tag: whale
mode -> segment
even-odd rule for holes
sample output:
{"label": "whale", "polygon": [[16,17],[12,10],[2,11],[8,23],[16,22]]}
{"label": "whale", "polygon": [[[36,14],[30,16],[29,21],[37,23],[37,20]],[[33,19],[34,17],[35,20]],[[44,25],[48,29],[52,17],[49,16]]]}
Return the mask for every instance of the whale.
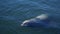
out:
{"label": "whale", "polygon": [[34,18],[23,21],[21,24],[22,27],[34,27],[47,28],[60,28],[58,25],[57,26],[55,22],[54,24],[51,20],[53,19],[50,18],[52,17],[47,14],[42,14]]}

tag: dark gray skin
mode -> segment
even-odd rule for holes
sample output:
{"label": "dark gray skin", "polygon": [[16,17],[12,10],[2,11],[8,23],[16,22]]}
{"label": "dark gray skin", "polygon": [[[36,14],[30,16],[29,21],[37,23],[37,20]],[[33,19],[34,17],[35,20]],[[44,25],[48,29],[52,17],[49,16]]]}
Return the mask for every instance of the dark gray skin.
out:
{"label": "dark gray skin", "polygon": [[[48,22],[50,21],[46,20],[41,20],[37,18],[36,18],[24,24],[28,26],[25,27],[44,27],[48,26],[49,23]],[[34,22],[34,20],[35,20],[35,21]]]}

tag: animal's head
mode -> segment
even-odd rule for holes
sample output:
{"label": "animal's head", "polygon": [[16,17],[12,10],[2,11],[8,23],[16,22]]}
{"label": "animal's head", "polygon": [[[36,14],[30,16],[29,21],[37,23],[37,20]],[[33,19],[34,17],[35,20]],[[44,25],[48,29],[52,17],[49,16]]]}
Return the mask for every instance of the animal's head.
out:
{"label": "animal's head", "polygon": [[21,26],[28,26],[28,25],[30,21],[31,20],[27,20],[23,22],[22,22]]}

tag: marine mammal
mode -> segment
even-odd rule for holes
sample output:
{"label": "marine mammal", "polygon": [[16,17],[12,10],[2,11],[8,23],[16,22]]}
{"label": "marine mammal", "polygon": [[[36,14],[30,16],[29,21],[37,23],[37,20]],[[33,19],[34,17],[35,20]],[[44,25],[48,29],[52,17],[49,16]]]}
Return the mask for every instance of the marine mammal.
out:
{"label": "marine mammal", "polygon": [[40,14],[42,15],[38,16],[35,18],[29,20],[25,20],[21,25],[21,26],[25,26],[34,27],[39,27],[45,25],[43,26],[47,26],[47,25],[49,21],[48,20],[48,15],[44,14]]}
{"label": "marine mammal", "polygon": [[50,28],[60,28],[56,23],[52,23],[51,19],[52,20],[51,18],[52,17],[46,14],[42,14],[32,19],[26,20],[23,22],[22,22],[21,26],[30,27],[37,27]]}

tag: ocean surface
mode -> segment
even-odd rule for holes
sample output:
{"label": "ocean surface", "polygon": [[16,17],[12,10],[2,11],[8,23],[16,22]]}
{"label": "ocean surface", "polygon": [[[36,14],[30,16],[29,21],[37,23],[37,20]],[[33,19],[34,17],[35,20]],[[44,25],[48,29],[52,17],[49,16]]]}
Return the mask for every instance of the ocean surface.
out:
{"label": "ocean surface", "polygon": [[[54,16],[56,17],[53,17],[57,19],[53,19],[53,22],[60,23],[60,0],[0,0],[0,34],[60,34],[60,29],[52,29],[38,28],[33,28],[21,27],[20,24],[25,20],[33,18],[41,14],[45,14],[44,13],[53,15]],[[58,16],[55,16],[56,15]],[[60,25],[60,24],[59,23],[59,25]]]}

